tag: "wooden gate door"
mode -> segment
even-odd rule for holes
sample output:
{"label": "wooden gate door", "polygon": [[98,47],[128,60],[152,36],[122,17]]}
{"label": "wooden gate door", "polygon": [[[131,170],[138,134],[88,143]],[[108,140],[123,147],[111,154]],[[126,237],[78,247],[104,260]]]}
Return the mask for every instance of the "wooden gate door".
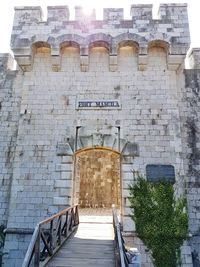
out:
{"label": "wooden gate door", "polygon": [[85,149],[76,154],[76,184],[77,188],[76,193],[78,195],[80,207],[85,208],[110,208],[112,204],[119,206],[120,198],[120,154],[117,152],[110,149],[100,148],[93,148],[89,149]]}

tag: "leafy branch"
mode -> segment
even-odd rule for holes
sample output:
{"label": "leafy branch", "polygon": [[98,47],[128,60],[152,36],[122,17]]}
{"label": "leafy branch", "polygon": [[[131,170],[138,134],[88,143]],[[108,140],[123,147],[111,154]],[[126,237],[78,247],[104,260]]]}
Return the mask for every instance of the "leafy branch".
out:
{"label": "leafy branch", "polygon": [[186,211],[186,198],[184,197],[175,200],[173,186],[170,182],[164,181],[150,182],[138,175],[136,182],[130,185],[129,186],[130,197],[129,198],[133,212],[131,216],[135,223],[137,232],[139,237],[149,249],[154,261],[155,267],[176,267],[177,263],[180,259],[180,247],[187,236],[188,224],[188,219]]}

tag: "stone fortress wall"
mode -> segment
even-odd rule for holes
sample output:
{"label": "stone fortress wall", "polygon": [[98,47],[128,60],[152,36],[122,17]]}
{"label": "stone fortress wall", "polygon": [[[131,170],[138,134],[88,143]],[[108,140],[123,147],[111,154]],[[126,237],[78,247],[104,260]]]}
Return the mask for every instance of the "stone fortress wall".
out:
{"label": "stone fortress wall", "polygon": [[[177,195],[186,192],[188,197],[188,211],[190,226],[190,237],[182,248],[183,266],[191,266],[191,251],[199,251],[199,164],[199,69],[200,49],[194,49],[190,56],[190,63],[193,69],[184,70],[184,60],[190,44],[190,38],[186,4],[161,4],[159,10],[159,19],[152,19],[152,5],[131,5],[131,20],[123,20],[123,9],[104,9],[103,20],[95,20],[95,12],[89,17],[84,16],[81,7],[75,7],[75,21],[69,20],[69,10],[67,6],[48,7],[47,21],[41,21],[42,13],[40,7],[16,7],[11,38],[11,47],[18,67],[18,71],[10,71],[9,67],[10,55],[0,55],[0,111],[1,115],[0,170],[2,177],[0,192],[0,211],[2,223],[6,225],[6,234],[4,266],[20,266],[31,235],[24,235],[40,220],[75,202],[74,188],[76,184],[74,169],[74,154],[76,150],[91,147],[109,148],[121,152],[121,207],[123,230],[127,235],[133,232],[134,226],[129,216],[128,185],[133,179],[132,171],[136,170],[145,175],[147,164],[174,165],[176,180],[175,187]],[[144,252],[142,260],[145,267],[151,266],[150,260]],[[135,242],[144,251],[144,247],[136,237]]]}

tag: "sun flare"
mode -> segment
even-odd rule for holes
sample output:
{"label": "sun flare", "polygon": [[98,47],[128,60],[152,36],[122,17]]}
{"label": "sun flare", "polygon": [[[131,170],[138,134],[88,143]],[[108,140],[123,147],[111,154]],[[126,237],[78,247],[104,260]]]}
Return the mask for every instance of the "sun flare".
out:
{"label": "sun flare", "polygon": [[83,13],[85,16],[89,16],[92,15],[95,9],[96,8],[92,7],[88,4],[89,5],[84,5],[83,9]]}

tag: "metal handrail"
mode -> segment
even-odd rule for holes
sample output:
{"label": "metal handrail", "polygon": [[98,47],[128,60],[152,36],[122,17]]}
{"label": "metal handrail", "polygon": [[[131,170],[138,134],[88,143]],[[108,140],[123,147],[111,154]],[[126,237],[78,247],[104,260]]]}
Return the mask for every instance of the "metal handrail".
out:
{"label": "metal handrail", "polygon": [[[74,205],[65,209],[54,215],[38,223],[36,226],[33,234],[27,251],[23,262],[22,267],[28,267],[33,261],[33,265],[31,265],[35,267],[44,266],[48,261],[57,251],[66,239],[68,239],[71,234],[75,231],[79,223],[78,205]],[[42,245],[44,248],[40,249]],[[64,221],[63,219],[64,216]]]}
{"label": "metal handrail", "polygon": [[124,242],[121,231],[121,226],[118,219],[117,214],[117,212],[115,207],[113,204],[112,208],[113,218],[114,237],[114,245],[116,257],[115,258],[115,266],[118,267],[128,267],[129,265],[128,259],[126,253],[126,249],[124,245]]}

